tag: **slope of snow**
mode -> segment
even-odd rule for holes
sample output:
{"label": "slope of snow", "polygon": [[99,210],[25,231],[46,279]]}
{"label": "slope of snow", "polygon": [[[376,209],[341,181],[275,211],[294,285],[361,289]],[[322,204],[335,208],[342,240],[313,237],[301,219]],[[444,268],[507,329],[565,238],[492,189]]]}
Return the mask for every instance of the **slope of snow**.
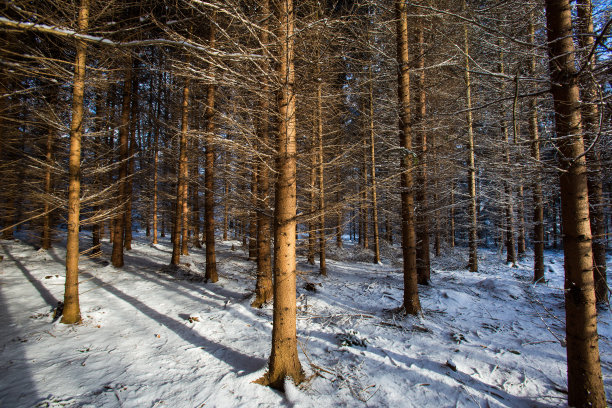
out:
{"label": "slope of snow", "polygon": [[[0,407],[252,407],[397,406],[408,407],[556,407],[566,405],[566,376],[563,298],[563,260],[561,252],[546,252],[548,285],[531,285],[531,258],[521,261],[516,269],[505,265],[496,253],[481,249],[480,273],[467,273],[465,255],[458,250],[434,260],[431,286],[420,286],[423,316],[406,318],[393,312],[402,301],[402,275],[396,259],[383,259],[382,266],[354,260],[364,251],[353,248],[333,252],[337,258],[328,260],[328,278],[323,278],[300,257],[298,283],[298,330],[300,359],[309,380],[297,388],[289,383],[284,394],[252,383],[264,373],[271,342],[271,306],[253,310],[250,305],[256,270],[236,241],[218,242],[219,283],[202,283],[205,266],[204,250],[192,248],[179,269],[167,268],[172,248],[167,240],[151,247],[144,237],[137,237],[126,257],[126,266],[120,271],[100,260],[82,259],[80,281],[82,325],[66,326],[53,319],[52,310],[63,297],[65,249],[58,247],[45,252],[19,241],[1,241],[0,289]],[[609,309],[599,314],[600,350],[607,397],[612,398],[612,317]],[[107,256],[111,247],[105,244],[103,250]]]}

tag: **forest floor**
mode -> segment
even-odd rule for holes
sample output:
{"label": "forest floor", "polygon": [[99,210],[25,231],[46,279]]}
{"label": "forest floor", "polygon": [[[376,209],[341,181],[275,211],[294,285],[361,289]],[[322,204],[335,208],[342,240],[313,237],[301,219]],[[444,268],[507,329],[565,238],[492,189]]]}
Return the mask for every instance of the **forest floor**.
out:
{"label": "forest floor", "polygon": [[[168,267],[172,247],[166,239],[152,247],[145,237],[136,237],[132,250],[125,254],[126,267],[119,271],[104,261],[83,258],[80,265],[81,325],[66,326],[53,319],[52,310],[63,297],[65,251],[61,246],[43,252],[23,241],[0,241],[0,347],[0,407],[359,407],[566,407],[566,351],[564,347],[563,262],[562,252],[546,251],[547,285],[532,285],[532,258],[526,258],[515,268],[508,266],[495,251],[480,249],[480,273],[467,272],[465,250],[457,249],[433,260],[432,285],[419,287],[423,313],[420,317],[403,317],[392,312],[402,303],[401,255],[398,249],[385,247],[383,264],[368,263],[371,253],[347,244],[342,250],[329,247],[328,276],[324,278],[300,256],[298,267],[298,331],[300,359],[309,380],[297,388],[288,382],[285,394],[252,383],[264,373],[271,342],[271,305],[258,310],[250,307],[255,280],[255,267],[237,241],[218,242],[219,283],[204,283],[205,257],[203,249],[194,249],[180,260],[186,264],[177,270]],[[600,355],[607,397],[612,400],[612,315],[608,307],[599,312]],[[105,242],[103,259],[109,259],[110,246]]]}

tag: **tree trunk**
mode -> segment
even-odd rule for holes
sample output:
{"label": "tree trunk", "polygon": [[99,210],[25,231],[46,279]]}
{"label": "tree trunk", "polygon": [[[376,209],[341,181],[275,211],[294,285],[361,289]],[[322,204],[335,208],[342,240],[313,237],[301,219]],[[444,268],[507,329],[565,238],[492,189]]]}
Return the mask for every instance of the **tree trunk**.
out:
{"label": "tree trunk", "polygon": [[[44,175],[44,186],[45,196],[43,207],[43,224],[41,238],[41,248],[47,250],[52,247],[52,220],[53,212],[49,203],[53,185],[52,169],[54,149],[57,131],[54,126],[50,123],[47,133],[45,148],[45,161],[46,165]],[[52,86],[51,94],[48,102],[50,107],[52,108],[56,106],[58,99],[59,88],[55,86]]]}
{"label": "tree trunk", "polygon": [[606,407],[606,402],[601,371],[598,342],[593,269],[586,162],[584,157],[579,92],[574,57],[574,47],[572,35],[571,7],[568,0],[546,0],[546,11],[549,47],[549,61],[555,112],[555,123],[560,166],[563,170],[560,177],[565,269],[565,296],[568,380],[568,405],[576,407]]}
{"label": "tree trunk", "polygon": [[372,215],[374,247],[374,257],[373,262],[377,264],[381,262],[380,255],[379,221],[378,216],[376,169],[375,146],[374,110],[374,100],[373,81],[372,68],[373,62],[370,62],[368,66],[368,84],[369,119],[370,153],[372,200],[372,207],[373,211]]}
{"label": "tree trunk", "polygon": [[272,346],[268,373],[258,382],[283,390],[285,378],[289,377],[297,384],[303,380],[304,376],[298,356],[296,328],[296,252],[295,248],[296,214],[296,132],[295,99],[293,87],[295,73],[293,64],[294,52],[294,13],[292,0],[286,0],[278,4],[278,17],[280,24],[278,36],[279,57],[278,72],[278,80],[280,84],[280,94],[278,98],[279,126],[277,137],[277,176],[275,198],[274,261],[274,293]]}
{"label": "tree trunk", "polygon": [[[193,240],[194,247],[198,248],[202,248],[200,237],[200,224],[199,181],[200,170],[199,167],[199,157],[200,147],[198,138],[194,138],[193,143],[193,152],[195,153],[193,156],[193,168],[192,175],[193,173],[192,190],[192,210]],[[199,121],[198,123],[198,129],[199,127]]]}
{"label": "tree trunk", "polygon": [[123,248],[124,236],[125,208],[127,200],[128,152],[128,143],[129,133],[132,80],[132,69],[131,56],[126,62],[126,68],[123,86],[122,104],[119,131],[119,154],[121,162],[119,168],[119,197],[120,203],[115,217],[113,231],[113,243],[111,259],[113,266],[121,268],[124,264]]}
{"label": "tree trunk", "polygon": [[[181,232],[187,228],[185,215],[188,185],[188,170],[187,147],[188,118],[189,112],[189,79],[185,79],[185,83],[183,89],[183,95],[181,113],[181,132],[179,146],[179,166],[177,178],[177,188],[173,236],[173,250],[170,265],[178,265],[180,262],[180,256],[184,254],[181,248]],[[182,240],[186,242],[185,236]]]}
{"label": "tree trunk", "polygon": [[[594,267],[595,290],[597,302],[608,303],[608,290],[606,272],[606,253],[604,208],[605,204],[603,188],[601,158],[598,145],[594,145],[599,132],[599,111],[597,103],[598,95],[597,86],[594,80],[588,75],[583,75],[581,82],[581,97],[582,103],[581,110],[583,123],[585,143],[589,148],[586,154],[586,160],[588,168],[588,185],[590,208],[590,222],[593,238],[592,244]],[[591,0],[577,0],[578,22],[577,26],[578,43],[582,51],[583,63],[584,65],[594,42]],[[595,56],[591,56],[590,65],[594,60]]]}
{"label": "tree trunk", "polygon": [[421,309],[418,292],[416,262],[416,240],[414,215],[413,166],[413,157],[410,152],[412,148],[412,136],[410,104],[409,58],[408,41],[408,29],[407,6],[403,0],[396,0],[395,5],[396,10],[397,62],[399,66],[398,72],[399,122],[399,131],[400,147],[405,150],[400,162],[401,174],[401,210],[404,290],[403,309],[405,313],[414,315],[418,314]]}
{"label": "tree trunk", "polygon": [[[81,142],[84,126],[84,100],[87,47],[85,41],[77,40],[76,45],[76,51],[72,108],[72,117],[70,127],[69,180],[68,209],[68,223],[66,250],[66,273],[63,314],[61,319],[62,323],[68,324],[81,323],[78,285],[79,243],[80,201],[80,176]],[[80,33],[84,33],[88,30],[89,10],[89,0],[81,0],[78,18],[78,28]]]}
{"label": "tree trunk", "polygon": [[[506,251],[507,255],[506,262],[515,267],[517,259],[516,255],[514,223],[514,201],[511,183],[509,180],[504,180],[504,200],[502,201],[504,205],[505,220],[506,228],[503,229],[506,235]],[[501,132],[502,132],[506,169],[510,176],[512,163],[510,152],[510,144],[508,126],[506,119],[506,107],[502,105],[500,114],[501,118]],[[499,67],[502,75],[505,69],[504,65],[501,38],[498,43],[500,50],[500,62]],[[502,96],[505,92],[505,81],[502,84]]]}
{"label": "tree trunk", "polygon": [[[106,115],[105,108],[107,105],[108,97],[108,93],[107,91],[103,98],[103,89],[99,89],[96,95],[95,113],[96,115],[94,122],[93,130],[97,137],[100,138],[105,134],[106,126]],[[97,257],[101,255],[101,246],[102,234],[104,226],[103,221],[95,222],[92,226],[92,238],[91,257]],[[96,174],[94,177],[94,186],[100,190],[103,188],[103,181],[100,174]],[[102,207],[98,204],[93,206],[94,218],[102,211]],[[96,160],[100,158],[100,153],[96,150]],[[99,149],[97,145],[95,149]]]}
{"label": "tree trunk", "polygon": [[139,125],[138,96],[138,61],[134,60],[132,80],[131,116],[130,121],[130,137],[128,155],[128,176],[126,186],[126,201],[124,237],[124,250],[131,250],[132,234],[132,216],[133,194],[133,188],[135,168],[136,134]]}
{"label": "tree trunk", "polygon": [[418,18],[417,27],[418,56],[417,63],[418,76],[417,87],[418,90],[416,112],[416,122],[419,127],[417,133],[417,154],[419,167],[418,172],[417,201],[417,207],[419,211],[417,217],[417,278],[419,284],[429,284],[430,280],[430,259],[429,220],[428,211],[427,188],[428,179],[427,170],[427,135],[425,130],[426,104],[425,73],[425,49],[423,23],[422,18]]}
{"label": "tree trunk", "polygon": [[[153,244],[158,244],[158,184],[159,178],[158,174],[159,162],[159,126],[156,124],[153,128],[154,138],[153,147],[154,151],[153,176],[153,206],[152,210],[153,224]],[[160,93],[158,91],[156,101],[157,102],[156,109],[156,118],[160,117],[161,102]],[[160,77],[159,86],[163,83]]]}
{"label": "tree trunk", "polygon": [[524,187],[521,179],[518,190],[518,198],[517,213],[518,223],[517,246],[517,255],[519,259],[523,259],[526,254],[526,245],[525,226],[524,203]]}
{"label": "tree trunk", "polygon": [[[229,215],[229,181],[226,175],[224,182],[224,207],[223,216],[223,240],[226,241],[228,240]],[[206,225],[206,219],[205,222]]]}
{"label": "tree trunk", "polygon": [[[529,101],[529,109],[530,113],[529,122],[529,130],[531,142],[531,155],[537,165],[532,185],[533,205],[533,221],[534,233],[533,240],[534,262],[534,276],[533,281],[537,283],[544,283],[544,213],[540,166],[540,142],[538,126],[538,121],[537,98],[532,96]],[[535,46],[535,27],[534,23],[535,15],[532,11],[530,16],[529,29],[529,33],[530,43]],[[529,70],[530,76],[536,77],[537,57],[534,53],[531,58]]]}
{"label": "tree trunk", "polygon": [[[209,282],[218,282],[218,277],[216,263],[215,240],[214,201],[214,148],[215,126],[214,116],[215,102],[215,94],[216,88],[214,83],[215,75],[215,69],[211,63],[210,72],[210,76],[212,81],[207,88],[207,104],[205,114],[206,120],[205,157],[205,226],[206,266],[205,279]],[[215,29],[216,13],[213,13],[211,17],[209,40],[209,47],[214,50],[215,44]]]}
{"label": "tree trunk", "polygon": [[474,140],[472,110],[470,68],[469,47],[469,36],[467,24],[464,24],[464,37],[465,73],[466,91],[467,113],[468,149],[468,186],[470,203],[469,208],[470,225],[469,228],[469,254],[468,269],[472,272],[478,272],[478,267],[477,249],[478,245],[478,222],[477,211],[476,188],[475,142]]}
{"label": "tree trunk", "polygon": [[449,241],[450,247],[454,249],[456,245],[455,220],[455,194],[454,185],[455,183],[453,179],[451,182],[450,202],[450,211],[449,234]]}
{"label": "tree trunk", "polygon": [[323,134],[322,89],[322,80],[319,68],[321,65],[317,64],[318,81],[317,84],[317,131],[318,153],[318,194],[319,201],[318,205],[319,215],[319,270],[321,275],[327,276],[326,261],[326,247],[325,224],[325,212],[324,208],[325,204],[324,173],[324,157]]}
{"label": "tree trunk", "polygon": [[360,215],[361,213],[362,235],[363,233],[362,240],[363,248],[368,250],[369,246],[369,240],[368,215],[369,211],[368,206],[368,196],[367,192],[368,186],[368,160],[367,156],[368,156],[367,142],[364,138],[363,143],[363,161],[362,166],[363,182],[362,195],[361,208]]}
{"label": "tree trunk", "polygon": [[315,185],[316,181],[317,168],[316,164],[317,160],[317,156],[315,154],[315,146],[314,137],[312,137],[310,149],[311,158],[310,181],[310,195],[309,193],[311,219],[309,222],[308,252],[307,253],[307,263],[311,265],[315,265],[316,226],[316,221],[313,216],[315,214],[317,206]]}
{"label": "tree trunk", "polygon": [[249,252],[249,260],[256,260],[257,256],[257,219],[258,191],[258,177],[257,166],[253,164],[253,168],[251,174],[251,194],[252,208],[249,215],[249,244],[248,248]]}
{"label": "tree trunk", "polygon": [[[343,228],[343,208],[344,207],[340,206],[337,211],[336,222],[336,247],[338,248],[342,248],[343,246],[342,236]],[[335,200],[340,203],[340,193],[339,190],[336,194],[337,199]]]}
{"label": "tree trunk", "polygon": [[[273,296],[270,234],[271,226],[271,221],[269,204],[269,175],[268,164],[261,159],[258,165],[258,184],[257,239],[257,277],[254,301],[252,307],[260,307],[271,300]],[[259,145],[264,148],[270,144],[269,137],[269,84],[265,80],[262,85],[261,114],[257,129]],[[261,42],[265,45],[269,44],[269,27],[270,13],[269,0],[261,0],[261,12],[263,20],[262,25]],[[270,72],[270,66],[266,64],[265,68],[266,72]]]}

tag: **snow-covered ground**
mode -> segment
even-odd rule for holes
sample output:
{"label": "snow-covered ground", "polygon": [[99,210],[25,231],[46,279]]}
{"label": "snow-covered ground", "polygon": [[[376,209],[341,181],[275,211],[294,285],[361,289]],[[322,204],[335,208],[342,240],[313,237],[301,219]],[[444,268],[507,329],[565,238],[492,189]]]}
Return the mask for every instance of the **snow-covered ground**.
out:
{"label": "snow-covered ground", "polygon": [[[394,315],[392,310],[402,303],[402,276],[391,248],[381,266],[358,261],[362,249],[329,250],[336,260],[328,260],[328,278],[322,278],[301,257],[298,267],[298,329],[300,358],[309,380],[299,387],[288,385],[285,394],[251,383],[264,373],[271,342],[271,306],[256,310],[249,306],[255,282],[255,265],[248,261],[238,242],[218,242],[219,283],[203,284],[204,251],[192,248],[178,273],[167,268],[172,248],[167,240],[154,247],[139,236],[126,256],[126,266],[120,271],[104,262],[83,258],[80,265],[81,326],[67,326],[53,320],[52,310],[63,297],[65,250],[59,246],[46,252],[20,241],[0,241],[0,326],[0,407],[337,407],[556,407],[566,405],[566,373],[562,293],[563,261],[561,252],[546,252],[548,285],[531,285],[531,258],[526,259],[516,268],[507,267],[495,252],[480,250],[480,273],[468,273],[463,250],[435,258],[431,286],[419,287],[424,314],[417,318]],[[612,399],[612,318],[610,310],[601,310],[599,317],[600,349],[603,373],[608,399]],[[107,256],[111,248],[105,243],[104,251]]]}

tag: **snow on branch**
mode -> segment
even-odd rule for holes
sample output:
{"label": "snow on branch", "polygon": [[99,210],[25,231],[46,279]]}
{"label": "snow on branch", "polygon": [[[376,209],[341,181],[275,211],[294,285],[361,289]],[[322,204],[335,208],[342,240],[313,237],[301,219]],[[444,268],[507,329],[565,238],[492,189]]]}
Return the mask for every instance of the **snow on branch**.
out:
{"label": "snow on branch", "polygon": [[0,17],[0,26],[11,28],[50,34],[62,37],[68,37],[92,43],[114,47],[123,48],[153,45],[169,46],[194,50],[214,57],[230,59],[261,59],[266,57],[255,54],[229,53],[216,50],[188,41],[178,41],[160,38],[129,41],[116,41],[103,37],[79,33],[74,30],[62,27],[30,22],[22,22],[9,19],[4,17]]}

